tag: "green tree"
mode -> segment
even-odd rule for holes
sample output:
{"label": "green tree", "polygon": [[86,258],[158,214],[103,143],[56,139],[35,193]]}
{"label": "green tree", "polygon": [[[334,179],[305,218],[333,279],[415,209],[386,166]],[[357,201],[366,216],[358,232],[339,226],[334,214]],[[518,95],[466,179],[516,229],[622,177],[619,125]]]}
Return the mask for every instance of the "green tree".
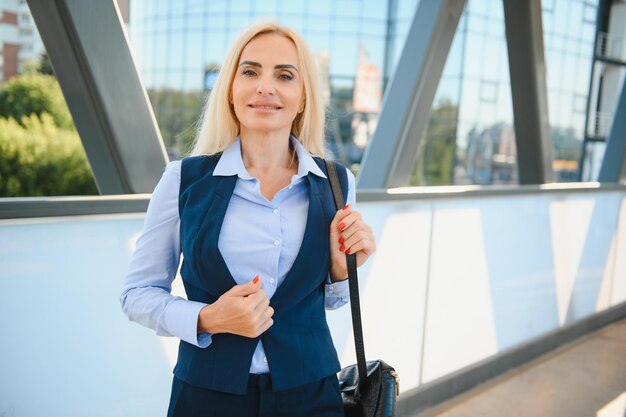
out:
{"label": "green tree", "polygon": [[414,167],[410,184],[414,186],[433,185],[451,185],[453,181],[453,174],[455,158],[457,127],[458,107],[447,100],[442,100],[433,111],[429,121],[428,129],[418,151],[416,163]]}
{"label": "green tree", "polygon": [[51,62],[46,52],[44,51],[40,56],[40,58],[38,62],[37,71],[42,74],[53,75],[55,75]]}
{"label": "green tree", "polygon": [[5,83],[0,90],[0,117],[11,118],[21,122],[24,116],[29,116],[34,113],[38,116],[47,113],[52,116],[54,122],[58,127],[66,129],[74,129],[73,122],[59,85],[55,77],[51,75],[36,73],[29,73],[16,76]]}
{"label": "green tree", "polygon": [[161,89],[157,90],[148,90],[148,94],[155,114],[162,138],[167,148],[174,149],[180,153],[184,154],[189,151],[192,143],[195,136],[197,123],[201,114],[203,102],[206,94],[202,91],[194,90],[185,92],[171,89]]}
{"label": "green tree", "polygon": [[24,116],[19,124],[14,118],[0,118],[0,197],[74,195],[97,195],[98,191],[96,186],[81,142],[75,130],[59,129],[52,117],[46,113],[39,115]]}

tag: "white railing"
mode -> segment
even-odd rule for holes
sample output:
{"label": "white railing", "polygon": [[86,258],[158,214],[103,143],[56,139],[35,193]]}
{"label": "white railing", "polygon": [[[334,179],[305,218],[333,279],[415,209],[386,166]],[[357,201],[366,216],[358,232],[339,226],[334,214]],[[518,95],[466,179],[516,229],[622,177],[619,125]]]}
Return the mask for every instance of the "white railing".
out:
{"label": "white railing", "polygon": [[[364,334],[367,358],[382,358],[399,370],[403,393],[626,301],[626,187],[577,189],[563,183],[556,188],[518,194],[474,195],[469,191],[458,197],[415,195],[414,199],[402,194],[403,200],[362,202],[356,205],[377,236],[377,253],[359,270]],[[117,303],[133,245],[142,227],[143,214],[112,214],[68,217],[0,220],[0,281],[3,297],[0,306],[0,325],[3,341],[0,347],[0,415],[62,417],[100,415],[145,417],[165,414],[178,340],[154,336],[153,332],[127,320]],[[326,312],[330,328],[343,367],[355,361],[349,306]],[[184,293],[177,278],[173,291]]]}

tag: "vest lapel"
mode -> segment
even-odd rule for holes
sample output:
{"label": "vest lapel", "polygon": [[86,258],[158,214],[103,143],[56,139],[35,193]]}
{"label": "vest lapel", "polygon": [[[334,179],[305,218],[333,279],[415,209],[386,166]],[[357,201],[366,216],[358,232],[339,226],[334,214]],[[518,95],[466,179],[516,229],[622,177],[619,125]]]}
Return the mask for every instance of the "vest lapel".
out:
{"label": "vest lapel", "polygon": [[206,271],[199,278],[204,284],[204,288],[210,292],[216,299],[237,284],[227,266],[218,248],[218,241],[225,214],[238,177],[234,176],[217,176],[206,179],[210,181],[217,181],[213,194],[210,198],[210,202],[205,217],[198,230],[202,234],[197,237],[197,241],[194,247],[194,257],[200,267],[195,270],[200,271]]}

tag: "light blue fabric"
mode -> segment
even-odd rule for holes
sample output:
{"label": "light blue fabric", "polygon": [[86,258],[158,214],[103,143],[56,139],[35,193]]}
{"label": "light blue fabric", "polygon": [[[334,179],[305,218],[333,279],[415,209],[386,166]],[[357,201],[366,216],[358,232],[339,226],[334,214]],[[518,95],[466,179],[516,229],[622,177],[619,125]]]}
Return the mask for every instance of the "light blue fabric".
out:
{"label": "light blue fabric", "polygon": [[[281,190],[269,201],[261,194],[259,181],[248,173],[243,163],[239,138],[224,151],[212,175],[238,176],[220,233],[218,247],[233,277],[238,284],[244,284],[260,274],[263,288],[270,300],[294,262],[303,238],[308,208],[308,183],[302,178],[309,173],[326,178],[307,150],[292,136],[291,141],[298,155],[298,173],[293,176],[290,184]],[[180,262],[180,247],[178,205],[181,161],[173,161],[168,164],[162,177],[152,195],[144,223],[144,227],[132,257],[120,301],[123,309],[130,319],[153,329],[161,336],[174,336],[200,347],[208,347],[211,342],[211,334],[197,334],[197,320],[199,312],[205,304],[170,295],[172,281],[175,277]],[[327,277],[325,304],[327,309],[335,309],[349,303],[348,280],[332,284]],[[262,344],[260,340],[252,360],[250,373],[270,373]],[[347,203],[355,206],[355,178],[348,169],[349,188]]]}

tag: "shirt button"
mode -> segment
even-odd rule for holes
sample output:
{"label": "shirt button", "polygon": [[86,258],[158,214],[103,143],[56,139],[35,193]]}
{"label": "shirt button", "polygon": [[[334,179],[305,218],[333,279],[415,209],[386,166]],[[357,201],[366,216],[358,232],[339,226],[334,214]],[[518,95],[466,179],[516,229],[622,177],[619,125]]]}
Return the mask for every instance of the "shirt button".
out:
{"label": "shirt button", "polygon": [[264,357],[263,359],[266,364],[268,362],[267,357]]}
{"label": "shirt button", "polygon": [[279,213],[279,209],[275,208],[273,211],[274,214],[278,214]]}
{"label": "shirt button", "polygon": [[275,246],[278,246],[280,244],[279,240],[275,240],[274,243]]}
{"label": "shirt button", "polygon": [[293,187],[293,185],[289,185],[288,188],[288,189],[292,189]]}
{"label": "shirt button", "polygon": [[272,277],[271,279],[270,277],[270,283],[274,283],[275,281],[276,280]]}

